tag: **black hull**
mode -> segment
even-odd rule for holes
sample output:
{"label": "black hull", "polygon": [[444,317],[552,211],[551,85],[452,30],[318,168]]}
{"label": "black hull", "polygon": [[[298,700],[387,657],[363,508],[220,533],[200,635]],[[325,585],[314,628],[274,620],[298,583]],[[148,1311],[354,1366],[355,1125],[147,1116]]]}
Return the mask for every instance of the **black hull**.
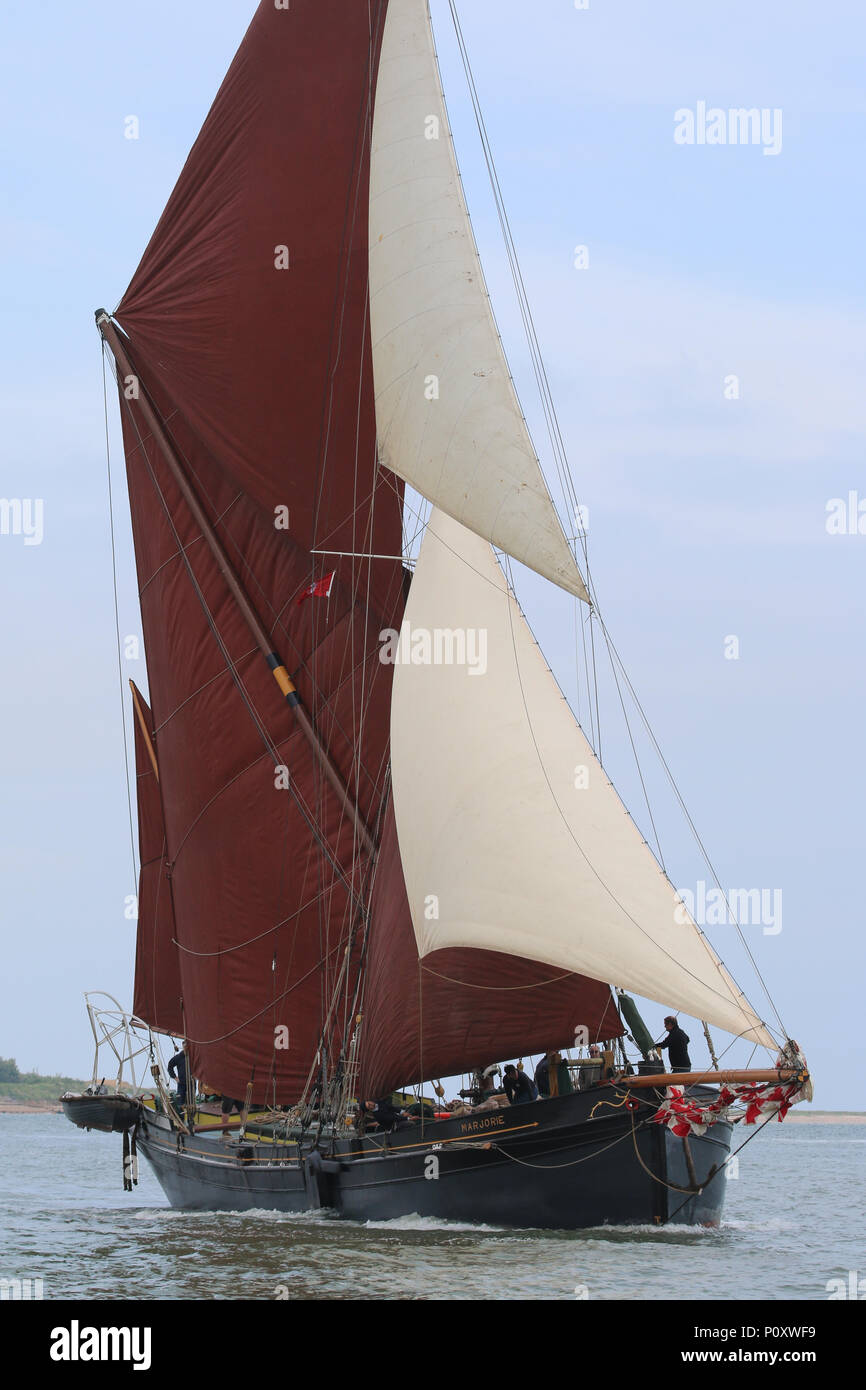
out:
{"label": "black hull", "polygon": [[591,1108],[614,1093],[600,1089],[461,1119],[426,1122],[386,1135],[321,1140],[318,1150],[305,1147],[300,1161],[297,1148],[251,1141],[240,1146],[206,1135],[182,1136],[148,1115],[138,1133],[138,1142],[173,1207],[212,1210],[266,1209],[295,1212],[325,1208],[351,1220],[388,1220],[407,1215],[522,1228],[577,1229],[604,1225],[719,1224],[724,1201],[726,1174],[720,1171],[730,1153],[731,1125],[721,1122],[685,1143],[649,1119],[659,1104],[653,1093],[643,1093],[638,1110],[603,1108],[591,1119]]}

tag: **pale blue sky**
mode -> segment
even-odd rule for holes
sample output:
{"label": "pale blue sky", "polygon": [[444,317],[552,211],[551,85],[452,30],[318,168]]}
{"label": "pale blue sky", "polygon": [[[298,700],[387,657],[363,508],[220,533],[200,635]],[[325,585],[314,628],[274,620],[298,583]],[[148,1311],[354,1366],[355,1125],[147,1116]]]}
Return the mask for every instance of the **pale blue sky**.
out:
{"label": "pale blue sky", "polygon": [[[566,0],[463,0],[459,7],[580,498],[590,507],[590,556],[606,620],[725,886],[783,890],[783,931],[745,930],[788,1029],[808,1052],[821,1108],[865,1108],[858,1023],[863,991],[864,583],[866,536],[828,536],[826,501],[865,489],[863,151],[866,146],[866,24],[859,3],[730,3],[724,7],[595,0],[582,12]],[[91,1056],[80,994],[101,986],[129,1000],[135,932],[122,907],[133,886],[123,769],[107,517],[101,366],[91,310],[122,295],[255,6],[242,0],[123,7],[92,0],[85,7],[6,0],[0,49],[3,175],[0,496],[44,498],[44,543],[1,535],[2,629],[0,857],[6,990],[0,1049],[23,1066],[87,1074]],[[549,455],[444,1],[434,0],[444,77],[473,218],[506,347],[545,466]],[[674,111],[706,104],[782,109],[782,151],[674,144]],[[524,573],[518,589],[545,653],[568,691],[573,673],[572,602]],[[660,777],[646,764],[670,876],[685,888],[706,875]],[[605,761],[639,823],[646,821],[615,694],[602,674]],[[140,631],[112,403],[123,634]],[[709,934],[757,1005],[761,995],[724,927]],[[741,399],[724,400],[724,377],[739,375]],[[139,116],[141,139],[124,140],[124,117]],[[573,269],[575,245],[589,246],[589,269]],[[727,635],[740,637],[740,660],[724,660]],[[144,684],[143,661],[123,671]]]}

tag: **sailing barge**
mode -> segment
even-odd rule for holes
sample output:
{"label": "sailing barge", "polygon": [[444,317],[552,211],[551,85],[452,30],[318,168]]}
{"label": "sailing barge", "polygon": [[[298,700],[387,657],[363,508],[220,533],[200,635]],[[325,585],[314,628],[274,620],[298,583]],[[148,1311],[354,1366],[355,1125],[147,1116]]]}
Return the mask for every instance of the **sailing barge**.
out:
{"label": "sailing barge", "polygon": [[[190,1208],[330,1208],[355,1219],[417,1213],[501,1224],[576,1227],[608,1222],[718,1222],[738,1090],[684,1079],[629,1072],[614,987],[631,989],[781,1055],[782,1069],[740,1075],[754,1106],[782,1113],[808,1081],[797,1049],[755,1011],[693,921],[614,790],[540,653],[508,581],[513,558],[569,593],[594,622],[597,599],[556,512],[515,393],[489,303],[455,159],[426,0],[262,0],[128,290],[113,314],[98,310],[96,323],[117,376],[147,666],[148,700],[133,687],[141,867],[134,1014],[150,1030],[187,1039],[190,1071],[211,1091],[242,1099],[243,1121],[234,1127],[174,1105],[164,1088],[128,1109],[125,1132],[150,1161],[171,1203]],[[604,1081],[539,1103],[419,1122],[391,1133],[358,1134],[346,1124],[356,1099],[576,1043],[620,1046],[620,1067]],[[90,1098],[63,1098],[70,1119],[95,1118]],[[418,504],[427,526],[412,566]]]}

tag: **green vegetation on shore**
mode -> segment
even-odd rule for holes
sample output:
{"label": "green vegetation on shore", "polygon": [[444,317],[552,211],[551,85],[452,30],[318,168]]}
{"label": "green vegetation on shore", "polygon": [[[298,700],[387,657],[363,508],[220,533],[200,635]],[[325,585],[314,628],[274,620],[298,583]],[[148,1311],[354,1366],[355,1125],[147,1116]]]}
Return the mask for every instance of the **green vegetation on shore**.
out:
{"label": "green vegetation on shore", "polygon": [[52,1076],[44,1076],[37,1072],[20,1072],[14,1059],[0,1058],[0,1097],[25,1103],[33,1102],[56,1101],[61,1094],[67,1090],[76,1091],[83,1091],[89,1083],[76,1078],[56,1075]]}

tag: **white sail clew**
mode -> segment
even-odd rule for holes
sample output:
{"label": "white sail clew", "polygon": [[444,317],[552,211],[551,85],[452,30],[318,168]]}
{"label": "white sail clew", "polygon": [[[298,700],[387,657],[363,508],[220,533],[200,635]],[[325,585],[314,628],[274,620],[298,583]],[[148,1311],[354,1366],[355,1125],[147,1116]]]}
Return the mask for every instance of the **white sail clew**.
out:
{"label": "white sail clew", "polygon": [[[410,590],[393,686],[391,732],[393,792],[400,852],[420,957],[447,946],[504,951],[617,985],[773,1048],[775,1042],[683,907],[592,752],[544,660],[489,545],[441,512],[433,511]],[[413,651],[417,660],[433,654],[432,664],[411,664]]]}
{"label": "white sail clew", "polygon": [[555,510],[523,418],[494,321],[462,189],[444,104],[426,0],[389,0],[380,62],[372,139],[370,190],[370,315],[380,461],[451,516],[564,589],[588,601],[587,592]]}

